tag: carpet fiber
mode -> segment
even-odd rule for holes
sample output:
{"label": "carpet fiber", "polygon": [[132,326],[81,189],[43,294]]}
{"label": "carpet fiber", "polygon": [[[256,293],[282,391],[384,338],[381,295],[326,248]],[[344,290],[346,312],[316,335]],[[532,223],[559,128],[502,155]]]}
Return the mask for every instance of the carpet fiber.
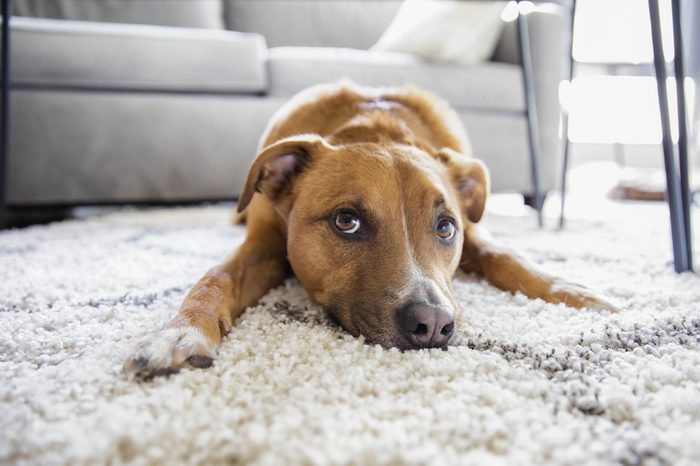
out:
{"label": "carpet fiber", "polygon": [[187,369],[173,376],[142,384],[125,377],[120,366],[136,342],[165,323],[175,312],[189,287],[211,266],[228,254],[243,238],[244,228],[230,226],[231,206],[124,211],[79,220],[0,233],[0,463],[45,465],[144,464],[360,464],[504,464],[572,465],[591,464],[697,464],[700,454],[700,277],[672,272],[667,213],[662,205],[612,205],[598,220],[572,219],[566,231],[538,230],[531,215],[508,217],[489,212],[486,221],[494,235],[553,272],[573,277],[608,294],[624,310],[618,315],[571,309],[500,292],[475,276],[458,274],[453,285],[464,314],[457,344],[446,350],[400,352],[369,345],[334,326],[294,280],[268,294],[257,307],[248,310],[225,340],[212,369]]}

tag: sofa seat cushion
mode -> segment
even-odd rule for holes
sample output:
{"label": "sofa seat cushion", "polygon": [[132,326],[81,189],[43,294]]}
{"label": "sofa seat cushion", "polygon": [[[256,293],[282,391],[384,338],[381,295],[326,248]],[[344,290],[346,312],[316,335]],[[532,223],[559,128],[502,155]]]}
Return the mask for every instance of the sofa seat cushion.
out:
{"label": "sofa seat cushion", "polygon": [[99,23],[17,17],[11,20],[12,42],[12,80],[14,84],[43,85],[54,87],[74,87],[100,89],[258,93],[265,89],[266,81],[264,61],[266,46],[261,35],[227,31],[109,23]]}
{"label": "sofa seat cushion", "polygon": [[517,65],[489,62],[472,65],[441,64],[420,59],[408,54],[334,48],[280,47],[270,49],[268,53],[268,65],[270,85],[269,94],[275,96],[288,97],[305,88],[318,83],[338,81],[348,77],[359,84],[371,86],[396,86],[409,83],[435,93],[457,107],[521,111],[525,108],[521,70]]}

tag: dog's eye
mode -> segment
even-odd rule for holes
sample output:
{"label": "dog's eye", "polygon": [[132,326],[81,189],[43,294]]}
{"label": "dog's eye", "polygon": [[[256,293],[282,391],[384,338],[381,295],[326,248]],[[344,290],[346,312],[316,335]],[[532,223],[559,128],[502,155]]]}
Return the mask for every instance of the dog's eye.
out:
{"label": "dog's eye", "polygon": [[337,230],[342,233],[347,234],[351,234],[356,233],[359,229],[361,225],[360,219],[353,213],[348,211],[342,211],[335,214],[334,219],[334,225]]}
{"label": "dog's eye", "polygon": [[453,220],[448,218],[443,218],[439,220],[436,228],[437,234],[442,240],[446,241],[450,241],[454,237],[456,232],[456,228],[455,224]]}

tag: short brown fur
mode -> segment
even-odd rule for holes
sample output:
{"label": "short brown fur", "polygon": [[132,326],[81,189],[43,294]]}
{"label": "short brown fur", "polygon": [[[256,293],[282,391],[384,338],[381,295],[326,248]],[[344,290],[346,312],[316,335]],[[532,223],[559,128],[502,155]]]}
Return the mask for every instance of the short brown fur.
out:
{"label": "short brown fur", "polygon": [[[126,364],[127,369],[140,375],[165,373],[203,357],[213,357],[214,351],[244,309],[254,304],[270,289],[281,284],[291,269],[314,300],[321,304],[351,333],[387,347],[410,348],[396,323],[397,308],[416,302],[449,310],[459,317],[458,307],[452,295],[452,277],[457,268],[482,275],[501,289],[579,308],[616,309],[601,296],[584,287],[540,271],[516,253],[495,243],[477,222],[482,216],[489,188],[486,166],[471,156],[468,138],[456,113],[445,102],[416,88],[370,89],[347,83],[318,86],[298,94],[273,117],[262,139],[259,152],[251,168],[238,205],[239,219],[248,222],[247,238],[237,252],[199,281],[187,296],[180,311],[164,331],[190,328],[204,336],[203,344],[188,343],[184,332],[171,344],[173,356],[155,354],[155,343],[145,342]],[[344,205],[362,211],[362,238],[345,238],[329,225],[336,210]],[[434,218],[451,217],[459,234],[448,244],[435,237]]]}

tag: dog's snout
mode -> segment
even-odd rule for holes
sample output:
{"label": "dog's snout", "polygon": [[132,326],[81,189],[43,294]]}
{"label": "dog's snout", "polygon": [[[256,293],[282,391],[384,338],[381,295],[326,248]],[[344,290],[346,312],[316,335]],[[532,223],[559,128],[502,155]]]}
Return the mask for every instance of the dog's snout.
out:
{"label": "dog's snout", "polygon": [[441,347],[446,345],[453,334],[454,330],[454,315],[443,308],[431,306],[426,304],[411,304],[399,309],[397,317],[399,325],[404,334],[413,347],[418,348],[422,348]]}

